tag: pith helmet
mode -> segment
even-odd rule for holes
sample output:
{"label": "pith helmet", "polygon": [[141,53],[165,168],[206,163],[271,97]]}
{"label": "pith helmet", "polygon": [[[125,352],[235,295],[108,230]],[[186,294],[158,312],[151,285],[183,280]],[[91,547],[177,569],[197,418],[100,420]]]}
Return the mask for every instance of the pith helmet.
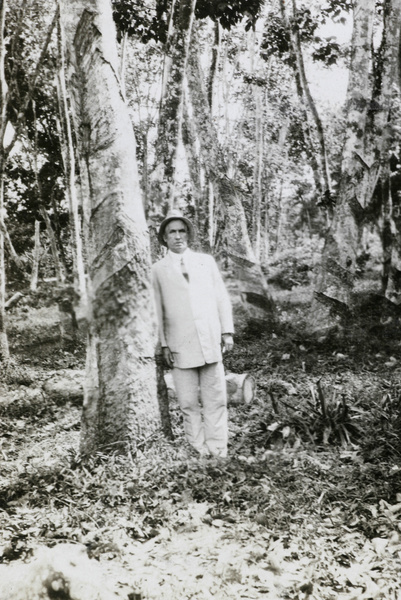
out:
{"label": "pith helmet", "polygon": [[166,246],[166,242],[164,240],[164,234],[166,226],[169,222],[177,219],[183,221],[187,225],[188,231],[188,243],[192,242],[195,236],[195,232],[194,227],[190,220],[181,214],[180,210],[174,209],[169,212],[160,225],[158,236],[158,240],[160,244]]}

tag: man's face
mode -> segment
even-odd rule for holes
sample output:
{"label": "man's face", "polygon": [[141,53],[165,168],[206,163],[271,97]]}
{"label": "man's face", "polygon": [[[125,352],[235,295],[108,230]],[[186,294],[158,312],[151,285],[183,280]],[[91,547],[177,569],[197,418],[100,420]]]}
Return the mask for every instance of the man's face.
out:
{"label": "man's face", "polygon": [[168,249],[175,253],[181,254],[187,249],[188,245],[188,231],[187,227],[185,223],[179,219],[176,219],[169,222],[165,228],[164,235],[164,241],[166,242]]}

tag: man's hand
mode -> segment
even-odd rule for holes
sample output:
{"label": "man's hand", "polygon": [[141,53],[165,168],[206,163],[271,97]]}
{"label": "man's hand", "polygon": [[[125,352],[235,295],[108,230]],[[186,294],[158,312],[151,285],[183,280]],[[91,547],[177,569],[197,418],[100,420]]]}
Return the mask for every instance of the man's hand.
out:
{"label": "man's hand", "polygon": [[223,352],[229,352],[233,349],[234,343],[233,338],[231,334],[225,333],[226,334],[222,334]]}
{"label": "man's hand", "polygon": [[165,362],[169,368],[172,368],[174,365],[174,359],[173,355],[168,347],[163,347],[162,349],[163,353],[163,357]]}

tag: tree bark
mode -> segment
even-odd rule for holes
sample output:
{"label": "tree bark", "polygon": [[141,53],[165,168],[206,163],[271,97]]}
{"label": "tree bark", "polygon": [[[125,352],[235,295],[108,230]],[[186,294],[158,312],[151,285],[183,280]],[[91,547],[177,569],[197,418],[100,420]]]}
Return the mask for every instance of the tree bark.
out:
{"label": "tree bark", "polygon": [[[7,4],[6,0],[2,0],[0,7],[0,222],[3,223],[4,205],[4,176],[5,158],[4,141],[7,122],[7,108],[8,88],[5,76],[5,19]],[[5,319],[5,305],[6,285],[5,281],[6,277],[5,270],[4,241],[4,232],[2,227],[0,227],[0,362],[6,362],[9,358],[9,350]]]}
{"label": "tree bark", "polygon": [[[390,143],[393,147],[397,146],[399,155],[401,144],[401,138],[400,133],[395,133],[401,121],[401,7],[399,2],[392,0],[387,0],[384,6],[384,28],[385,32],[383,55],[383,68],[380,95],[378,104],[382,109],[377,116],[375,123],[375,130],[382,134],[382,146],[380,150],[380,154],[386,162],[384,169],[384,183],[383,187],[386,191],[385,215],[389,218],[385,220],[384,225],[388,225],[391,233],[391,251],[385,290],[385,294],[387,298],[397,304],[401,304],[401,200],[399,192],[399,178],[391,169],[390,161],[387,157]],[[382,231],[382,240],[387,238],[386,231]],[[398,154],[397,161],[401,158]]]}
{"label": "tree bark", "polygon": [[195,208],[195,217],[194,221],[198,232],[203,233],[203,227],[205,219],[205,201],[204,184],[202,177],[200,158],[197,146],[196,131],[194,126],[192,117],[189,113],[188,106],[188,94],[186,92],[184,102],[182,132],[182,140],[184,146],[189,175],[191,180],[193,197]]}
{"label": "tree bark", "polygon": [[38,158],[38,133],[36,117],[36,108],[35,103],[33,100],[34,132],[34,141],[31,146],[31,151],[32,159],[29,158],[30,163],[35,176],[35,181],[38,198],[38,202],[40,213],[44,221],[52,255],[57,282],[58,284],[62,284],[65,280],[65,276],[59,255],[56,238],[51,222],[45,207],[45,201],[43,195],[42,187],[39,175]]}
{"label": "tree bark", "polygon": [[36,220],[35,221],[34,248],[34,249],[31,278],[30,285],[30,290],[34,293],[37,289],[39,271],[40,253],[40,221]]}
{"label": "tree bark", "polygon": [[[252,236],[252,244],[256,259],[260,262],[261,256],[261,231],[262,197],[263,193],[262,186],[263,160],[264,143],[263,145],[263,111],[262,100],[263,88],[255,82],[251,86],[254,103],[254,150],[253,187],[252,218],[252,226],[251,230]],[[257,57],[256,36],[253,28],[250,38],[251,74],[256,79],[257,72],[256,55]]]}
{"label": "tree bark", "polygon": [[23,269],[23,262],[16,252],[4,221],[0,217],[0,231],[3,235],[5,246],[7,249],[10,258],[19,269]]}
{"label": "tree bark", "polygon": [[[304,60],[298,26],[294,23],[291,29],[294,52],[296,60],[296,66],[300,79],[304,96],[306,99],[315,127],[320,151],[319,155],[324,187],[324,192],[331,192],[331,185],[330,176],[323,124],[316,106],[316,104],[311,93],[308,81],[306,75]],[[298,11],[296,0],[292,0],[293,13],[294,19],[297,15]]]}
{"label": "tree bark", "polygon": [[[302,49],[300,42],[298,29],[296,25],[292,26],[289,19],[285,0],[280,0],[280,4],[281,14],[290,39],[290,51],[292,62],[297,93],[300,102],[301,126],[305,142],[305,149],[313,172],[315,185],[319,193],[323,195],[325,188],[330,190],[330,180],[325,145],[323,127],[306,78]],[[314,120],[319,140],[320,154],[320,161],[318,158],[318,154],[315,150],[315,144],[313,141],[313,135],[310,124],[310,113]],[[293,0],[293,14],[296,10],[296,6]],[[309,106],[309,114],[306,107]]]}
{"label": "tree bark", "polygon": [[202,161],[208,180],[212,182],[218,198],[219,205],[218,210],[222,213],[220,226],[224,240],[224,249],[240,283],[243,301],[253,318],[270,321],[274,313],[274,306],[267,289],[267,285],[261,268],[255,257],[249,236],[245,213],[241,198],[241,192],[228,176],[228,168],[218,143],[217,133],[213,125],[207,99],[203,75],[199,62],[198,52],[194,42],[191,48],[187,75],[193,110],[194,123],[197,129]]}
{"label": "tree bark", "polygon": [[96,450],[134,453],[139,444],[154,434],[160,425],[156,397],[156,376],[154,358],[156,331],[150,283],[150,251],[136,162],[135,140],[127,106],[122,95],[118,78],[118,61],[115,30],[109,0],[62,0],[60,5],[61,21],[69,70],[68,84],[72,94],[75,117],[80,131],[79,152],[86,167],[87,192],[84,197],[84,219],[87,247],[89,302],[87,314],[89,335],[81,449],[85,454]]}
{"label": "tree bark", "polygon": [[153,212],[157,213],[160,208],[173,207],[174,203],[176,162],[178,145],[181,134],[183,107],[183,85],[191,36],[196,0],[176,0],[172,6],[171,26],[165,49],[165,64],[163,76],[163,86],[159,117],[154,166],[151,177],[152,185],[152,196],[155,207]]}
{"label": "tree bark", "polygon": [[207,83],[207,93],[208,101],[211,113],[213,116],[214,100],[214,93],[216,78],[218,67],[219,61],[221,40],[220,27],[221,27],[219,21],[214,22],[214,41],[212,49],[212,58],[211,63],[210,70]]}
{"label": "tree bark", "polygon": [[79,204],[77,190],[75,152],[73,140],[73,130],[66,86],[66,76],[65,61],[63,52],[60,26],[58,32],[59,69],[57,75],[57,88],[60,117],[60,128],[59,126],[61,151],[65,174],[66,193],[69,209],[71,237],[72,256],[74,284],[78,297],[82,298],[82,303],[86,305],[86,290],[85,271],[81,231],[81,222],[79,212]]}
{"label": "tree bark", "polygon": [[[2,362],[6,363],[9,358],[9,348],[5,320],[6,283],[4,248],[4,236],[0,227],[0,363]],[[0,175],[0,214],[2,213],[4,202],[4,176]]]}
{"label": "tree bark", "polygon": [[357,256],[364,209],[372,194],[376,183],[376,164],[368,164],[364,161],[370,103],[373,91],[372,66],[372,40],[375,0],[354,0],[354,22],[352,39],[351,62],[347,95],[347,124],[345,141],[342,154],[341,177],[337,202],[332,225],[326,240],[321,263],[315,285],[315,297],[312,307],[312,328],[316,331],[337,326],[340,318],[350,316],[350,309],[354,288]]}
{"label": "tree bark", "polygon": [[[39,57],[32,75],[29,79],[26,93],[22,100],[16,125],[10,140],[5,144],[5,135],[8,122],[7,114],[9,99],[8,87],[5,75],[5,57],[6,53],[5,36],[5,22],[8,5],[6,0],[1,0],[0,5],[0,361],[7,361],[9,357],[9,349],[5,323],[5,296],[6,292],[4,246],[4,242],[6,230],[3,222],[4,206],[4,180],[6,163],[21,130],[24,125],[25,113],[33,96],[37,81],[47,50],[55,24],[58,12],[57,11],[49,28]],[[19,262],[10,239],[9,243],[11,254],[18,266]]]}

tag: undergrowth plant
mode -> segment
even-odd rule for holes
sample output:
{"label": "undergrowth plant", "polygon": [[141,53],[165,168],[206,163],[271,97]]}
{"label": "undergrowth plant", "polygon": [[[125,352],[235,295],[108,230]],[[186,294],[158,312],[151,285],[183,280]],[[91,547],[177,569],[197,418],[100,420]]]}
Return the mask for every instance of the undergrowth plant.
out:
{"label": "undergrowth plant", "polygon": [[271,390],[269,394],[276,422],[266,428],[270,433],[271,441],[277,438],[277,434],[290,441],[298,438],[302,441],[311,442],[318,445],[339,444],[343,446],[358,442],[364,430],[364,423],[368,418],[368,414],[357,399],[348,397],[344,391],[339,392],[335,387],[330,391],[325,390],[319,379],[315,384],[310,386],[308,396],[303,396],[294,404],[288,401],[287,397],[277,398]]}
{"label": "undergrowth plant", "polygon": [[366,422],[365,433],[361,444],[362,452],[365,458],[373,462],[385,460],[401,460],[401,383],[388,383],[388,389],[381,397],[372,403],[369,420]]}

